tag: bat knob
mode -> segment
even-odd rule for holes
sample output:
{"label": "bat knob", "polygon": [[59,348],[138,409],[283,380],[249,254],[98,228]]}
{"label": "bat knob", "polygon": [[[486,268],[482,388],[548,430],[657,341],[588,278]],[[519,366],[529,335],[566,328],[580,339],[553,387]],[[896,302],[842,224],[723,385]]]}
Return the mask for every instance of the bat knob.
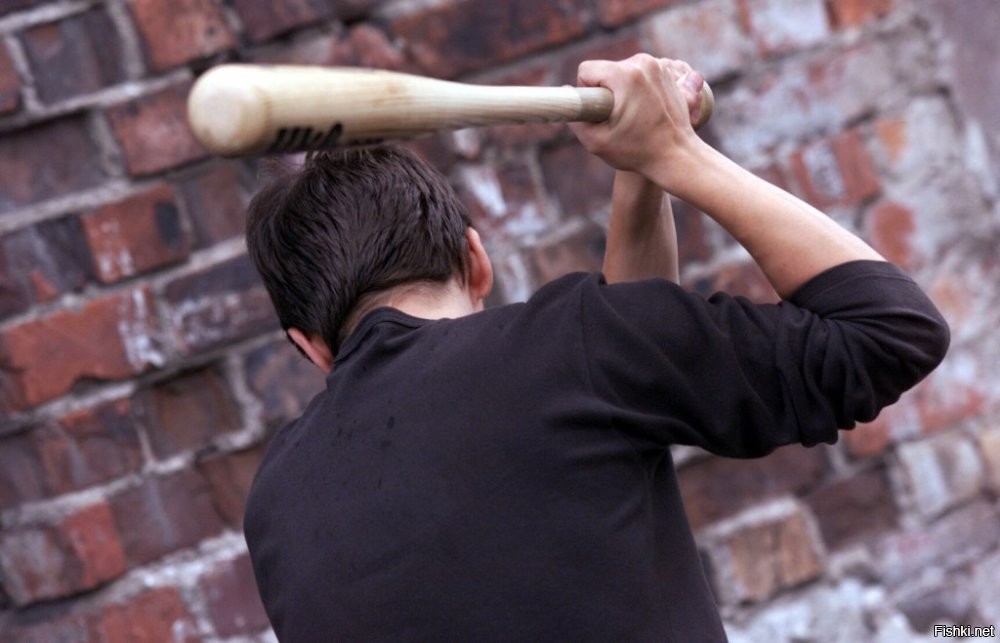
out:
{"label": "bat knob", "polygon": [[699,129],[709,121],[713,113],[715,105],[714,93],[708,83],[704,81],[700,94],[700,103],[696,111],[696,117],[692,124],[694,129]]}
{"label": "bat knob", "polygon": [[268,130],[269,110],[266,98],[251,80],[244,77],[239,69],[224,66],[211,69],[202,75],[194,84],[188,98],[188,119],[193,133],[200,143],[212,152],[221,156],[233,156],[247,153],[248,146],[265,138]]}

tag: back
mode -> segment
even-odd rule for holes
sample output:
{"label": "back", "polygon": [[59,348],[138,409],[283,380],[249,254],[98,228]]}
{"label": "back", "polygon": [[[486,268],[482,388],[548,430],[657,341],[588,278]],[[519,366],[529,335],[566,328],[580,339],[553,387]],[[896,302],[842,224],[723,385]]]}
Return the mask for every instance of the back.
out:
{"label": "back", "polygon": [[260,589],[277,635],[286,641],[341,640],[721,640],[724,636],[681,505],[668,450],[646,449],[614,428],[608,406],[592,394],[580,315],[582,286],[596,287],[596,276],[574,275],[546,287],[528,303],[497,308],[455,320],[423,321],[385,307],[368,315],[344,345],[326,387],[300,419],[276,436],[252,490],[245,525]]}

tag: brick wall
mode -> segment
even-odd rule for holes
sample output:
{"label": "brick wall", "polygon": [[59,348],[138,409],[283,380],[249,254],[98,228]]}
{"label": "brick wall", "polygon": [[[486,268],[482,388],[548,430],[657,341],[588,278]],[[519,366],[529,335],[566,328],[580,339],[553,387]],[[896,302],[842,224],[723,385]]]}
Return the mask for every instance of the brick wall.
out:
{"label": "brick wall", "polygon": [[[997,66],[1000,7],[990,0],[453,0],[343,1],[301,0],[5,0],[0,12],[0,641],[270,640],[239,529],[244,496],[269,435],[302,408],[321,380],[282,339],[265,294],[249,266],[241,239],[244,206],[254,187],[254,162],[211,159],[186,130],[183,101],[193,79],[214,62],[237,60],[378,66],[482,83],[567,84],[582,58],[622,58],[640,50],[688,59],[713,81],[719,109],[705,136],[741,163],[823,208],[913,273],[938,303],[954,327],[953,349],[941,368],[877,420],[827,448],[785,448],[762,460],[731,462],[681,448],[679,476],[708,570],[734,641],[831,640],[921,640],[931,623],[1000,624],[1000,376],[1000,261],[1000,72]],[[612,173],[580,150],[563,126],[537,125],[460,132],[422,140],[415,146],[452,178],[486,237],[500,277],[493,304],[524,299],[542,283],[566,271],[599,267]],[[701,214],[678,204],[684,282],[701,293],[723,288],[766,301],[775,294],[728,236]]]}

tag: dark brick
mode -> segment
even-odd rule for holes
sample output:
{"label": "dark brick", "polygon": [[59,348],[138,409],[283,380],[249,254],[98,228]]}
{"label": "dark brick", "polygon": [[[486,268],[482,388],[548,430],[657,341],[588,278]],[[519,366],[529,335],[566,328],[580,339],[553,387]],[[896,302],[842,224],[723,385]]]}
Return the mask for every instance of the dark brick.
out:
{"label": "dark brick", "polygon": [[0,15],[2,15],[41,4],[44,0],[3,0],[0,4]]}
{"label": "dark brick", "polygon": [[195,175],[186,177],[179,181],[176,186],[190,217],[195,237],[195,245],[201,249],[242,234],[245,227],[246,207],[248,200],[249,182],[241,164],[232,161],[217,163]]}
{"label": "dark brick", "polygon": [[89,136],[84,116],[72,116],[20,130],[0,138],[0,176],[4,177],[4,188],[0,193],[0,213],[52,198],[98,186],[106,177],[97,160],[102,153]]}
{"label": "dark brick", "polygon": [[140,486],[120,493],[109,500],[120,533],[125,555],[131,565],[143,565],[175,551],[193,546],[202,540],[216,535],[225,527],[213,505],[210,488],[204,478],[193,470],[183,470],[168,476],[147,478]]}
{"label": "dark brick", "polygon": [[29,525],[6,530],[0,536],[0,570],[3,574],[6,588],[15,604],[21,606],[41,600],[55,598],[94,588],[121,575],[126,569],[123,551],[108,504],[101,502],[76,511],[55,525]]}
{"label": "dark brick", "polygon": [[306,359],[288,342],[277,344],[270,344],[254,351],[247,357],[246,366],[248,384],[251,390],[262,402],[265,422],[271,425],[282,424],[298,416],[313,397],[325,388],[325,379],[321,371]]}
{"label": "dark brick", "polygon": [[197,643],[202,640],[194,617],[184,603],[179,591],[172,587],[162,587],[149,590],[123,601],[104,606],[99,616],[94,617],[91,626],[91,636],[88,640],[113,642],[168,641],[179,643]]}
{"label": "dark brick", "polygon": [[86,239],[93,257],[96,275],[102,283],[112,283],[183,260],[189,253],[189,241],[183,229],[173,193],[169,186],[158,185],[132,197],[106,205],[82,216]]}
{"label": "dark brick", "polygon": [[141,447],[127,400],[120,400],[66,415],[58,421],[37,427],[6,439],[0,445],[0,507],[11,506],[18,503],[62,494],[112,479],[139,470],[143,462]]}
{"label": "dark brick", "polygon": [[897,527],[898,510],[884,472],[880,470],[871,470],[824,486],[809,495],[806,499],[817,519],[826,545],[832,549],[837,549],[863,538],[891,530]]}
{"label": "dark brick", "polygon": [[606,207],[610,204],[614,174],[614,170],[597,157],[590,154],[578,143],[574,142],[545,150],[541,153],[540,158],[545,184],[551,194],[555,196],[562,205],[565,215],[569,218],[580,217]]}
{"label": "dark brick", "polygon": [[125,74],[120,40],[109,16],[102,8],[98,7],[56,22],[32,27],[23,33],[22,40],[38,94],[42,101],[49,103],[79,95],[89,93],[124,80]]}
{"label": "dark brick", "polygon": [[344,32],[324,35],[312,38],[299,40],[277,49],[270,48],[252,54],[252,59],[258,62],[267,63],[300,64],[330,66],[357,66],[413,72],[418,70],[397,44],[390,41],[385,33],[369,24],[361,23]]}
{"label": "dark brick", "polygon": [[215,54],[234,46],[236,42],[219,4],[211,0],[134,0],[128,4],[144,45],[148,64],[153,70],[160,71]]}
{"label": "dark brick", "polygon": [[115,380],[133,376],[162,361],[157,344],[156,316],[149,293],[144,290],[134,290],[89,302],[77,310],[64,310],[10,327],[0,333],[0,410],[22,410],[64,394],[80,379]]}
{"label": "dark brick", "polygon": [[109,108],[107,115],[115,135],[122,147],[127,170],[133,176],[147,175],[170,169],[205,157],[209,154],[194,138],[187,121],[186,102],[190,86],[186,84],[169,87],[155,93]]}
{"label": "dark brick", "polygon": [[180,278],[170,283],[165,290],[165,299],[175,309],[172,318],[173,328],[183,349],[192,352],[240,340],[277,327],[277,319],[269,298],[256,272],[244,254],[203,271]]}
{"label": "dark brick", "polygon": [[237,12],[251,41],[261,42],[288,31],[315,23],[332,15],[335,4],[321,0],[286,0],[279,2],[261,2],[257,0],[233,0],[233,5]]}
{"label": "dark brick", "polygon": [[575,271],[597,272],[602,269],[606,240],[604,230],[595,225],[589,225],[573,235],[558,242],[534,247],[531,257],[532,264],[537,276],[537,283],[543,284]]}
{"label": "dark brick", "polygon": [[22,107],[21,90],[21,79],[6,48],[0,46],[0,115],[6,115],[17,111]]}
{"label": "dark brick", "polygon": [[250,449],[207,458],[198,462],[197,467],[209,483],[216,509],[226,522],[234,529],[241,529],[246,502],[253,479],[264,455],[265,445],[261,444]]}
{"label": "dark brick", "polygon": [[229,637],[259,631],[267,627],[269,622],[258,594],[252,566],[248,555],[242,555],[234,559],[218,563],[201,578],[201,585],[207,600],[209,614],[218,636]]}
{"label": "dark brick", "polygon": [[404,40],[408,51],[425,72],[441,77],[453,77],[462,73],[480,69],[571,40],[585,33],[592,19],[589,3],[582,0],[562,0],[540,4],[533,0],[510,0],[506,2],[491,0],[460,0],[427,8],[397,17],[391,22],[390,30],[393,35]]}
{"label": "dark brick", "polygon": [[696,461],[679,470],[679,482],[685,506],[692,528],[697,529],[726,517],[765,499],[804,491],[814,486],[824,475],[826,468],[825,458],[819,449],[804,449],[800,447],[790,447],[777,450],[765,458],[749,460],[735,460],[712,457]]}
{"label": "dark brick", "polygon": [[239,409],[223,373],[218,368],[206,368],[181,375],[158,383],[141,392],[138,396],[142,406],[151,446],[155,456],[164,458],[177,453],[206,446],[211,438],[222,433],[239,429],[242,424]]}
{"label": "dark brick", "polygon": [[608,26],[617,26],[631,19],[677,4],[683,0],[598,0],[598,9],[601,23]]}
{"label": "dark brick", "polygon": [[63,217],[58,219],[48,220],[19,230],[0,238],[0,317],[25,310],[33,303],[47,301],[65,293],[79,291],[92,279],[91,257],[84,241],[80,221],[75,217]]}
{"label": "dark brick", "polygon": [[679,266],[684,266],[690,263],[709,260],[712,250],[708,239],[707,216],[688,204],[677,199],[671,199],[671,205],[674,216],[675,228],[677,232]]}

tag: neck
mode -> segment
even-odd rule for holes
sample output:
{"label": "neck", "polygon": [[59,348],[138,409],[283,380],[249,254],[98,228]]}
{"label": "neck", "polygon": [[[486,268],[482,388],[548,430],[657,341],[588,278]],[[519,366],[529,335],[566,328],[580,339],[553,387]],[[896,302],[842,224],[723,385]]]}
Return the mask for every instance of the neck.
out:
{"label": "neck", "polygon": [[457,280],[453,279],[444,284],[418,284],[411,287],[404,287],[393,293],[380,305],[388,305],[414,317],[425,319],[457,318],[482,310],[482,302],[474,302],[468,291],[459,284]]}

